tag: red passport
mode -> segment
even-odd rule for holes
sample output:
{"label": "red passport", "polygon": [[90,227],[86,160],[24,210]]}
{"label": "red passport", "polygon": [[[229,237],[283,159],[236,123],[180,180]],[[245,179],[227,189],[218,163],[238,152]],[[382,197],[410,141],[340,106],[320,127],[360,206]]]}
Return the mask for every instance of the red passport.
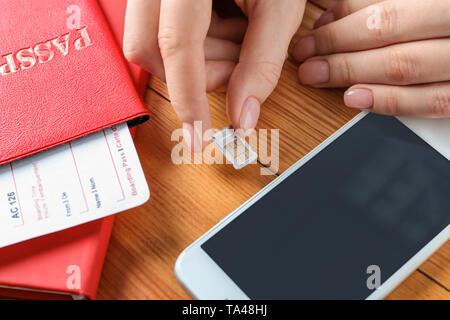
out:
{"label": "red passport", "polygon": [[[86,298],[91,299],[95,298],[103,264],[114,220],[114,215],[100,220],[95,221],[66,230],[28,241],[9,247],[0,249],[0,296],[30,299],[57,299]],[[122,43],[125,12],[127,0],[98,0],[113,32],[118,44]],[[128,67],[140,95],[143,96],[145,92],[148,78],[148,74],[142,69],[135,65],[130,64]],[[67,288],[76,285],[72,280],[77,270],[72,266],[80,266],[81,281],[79,290]]]}
{"label": "red passport", "polygon": [[69,229],[0,249],[0,296],[30,299],[74,299],[95,298],[103,264],[114,220],[113,218],[106,218]]}
{"label": "red passport", "polygon": [[[96,0],[0,0],[0,107],[0,165],[28,156],[111,126],[125,122],[136,124],[148,120],[148,112],[137,93],[123,57],[99,5]],[[78,12],[79,25],[73,17]]]}

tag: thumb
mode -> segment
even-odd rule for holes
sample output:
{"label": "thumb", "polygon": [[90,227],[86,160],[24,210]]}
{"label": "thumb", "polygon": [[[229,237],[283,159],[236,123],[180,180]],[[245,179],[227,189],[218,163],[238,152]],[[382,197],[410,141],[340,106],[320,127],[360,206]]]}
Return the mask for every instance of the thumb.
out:
{"label": "thumb", "polygon": [[239,62],[236,66],[229,81],[227,96],[227,112],[233,128],[247,130],[254,129],[259,118],[260,106],[268,97],[277,85],[292,37],[298,29],[303,15],[306,0],[268,0],[262,1],[251,0],[242,2],[249,17],[249,25],[242,46]]}

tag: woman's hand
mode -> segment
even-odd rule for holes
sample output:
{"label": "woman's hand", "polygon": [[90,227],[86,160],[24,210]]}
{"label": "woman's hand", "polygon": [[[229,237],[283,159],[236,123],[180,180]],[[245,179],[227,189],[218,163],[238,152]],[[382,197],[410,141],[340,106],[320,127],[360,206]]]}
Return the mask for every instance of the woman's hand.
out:
{"label": "woman's hand", "polygon": [[[212,0],[128,0],[125,31],[124,52],[128,60],[139,65],[167,83],[172,104],[183,124],[185,140],[192,150],[199,152],[203,147],[203,133],[211,127],[210,111],[206,91],[227,88],[227,111],[229,119],[235,129],[254,129],[259,116],[260,106],[272,92],[278,81],[291,39],[298,28],[302,18],[306,0],[236,0],[235,2],[248,17],[248,21],[241,18],[222,19],[212,11]],[[202,132],[194,131],[194,121],[202,121]]]}
{"label": "woman's hand", "polygon": [[450,117],[450,0],[391,0],[387,1],[373,0],[320,0],[329,3],[334,2],[334,6],[316,22],[315,30],[299,40],[294,49],[294,57],[300,61],[306,61],[299,67],[299,78],[302,83],[322,88],[327,87],[351,87],[345,92],[344,100],[346,105],[353,108],[364,109],[383,114],[431,117]]}

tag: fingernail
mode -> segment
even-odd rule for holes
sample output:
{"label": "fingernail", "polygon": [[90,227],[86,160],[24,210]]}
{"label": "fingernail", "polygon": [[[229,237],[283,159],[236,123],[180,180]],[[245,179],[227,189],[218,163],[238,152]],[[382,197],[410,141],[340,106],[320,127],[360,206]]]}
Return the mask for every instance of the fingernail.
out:
{"label": "fingernail", "polygon": [[193,151],[196,152],[202,152],[202,140],[199,135],[199,133],[195,132],[194,127],[191,123],[184,122],[183,125],[183,134],[185,142],[191,152]]}
{"label": "fingernail", "polygon": [[327,11],[316,21],[314,25],[314,29],[316,29],[320,27],[328,24],[336,20],[333,12],[331,11]]}
{"label": "fingernail", "polygon": [[260,111],[260,103],[257,99],[253,97],[249,97],[244,104],[241,112],[240,119],[240,128],[244,130],[244,132],[246,132],[255,128],[259,117]]}
{"label": "fingernail", "polygon": [[294,58],[298,61],[303,61],[311,57],[315,56],[316,52],[316,45],[314,36],[308,36],[300,39],[297,43],[294,48],[293,53]]}
{"label": "fingernail", "polygon": [[329,82],[330,78],[330,74],[329,65],[327,61],[323,60],[313,60],[307,62],[303,64],[299,67],[299,78],[301,83],[305,85],[317,85]]}
{"label": "fingernail", "polygon": [[373,107],[374,100],[372,91],[369,89],[351,89],[344,93],[344,102],[347,106],[351,108],[364,109],[368,109]]}

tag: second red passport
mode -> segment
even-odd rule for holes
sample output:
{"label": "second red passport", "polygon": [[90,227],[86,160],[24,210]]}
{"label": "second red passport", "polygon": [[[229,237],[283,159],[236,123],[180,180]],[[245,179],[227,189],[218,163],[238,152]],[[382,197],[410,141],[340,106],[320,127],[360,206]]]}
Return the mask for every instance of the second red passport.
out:
{"label": "second red passport", "polygon": [[96,0],[0,0],[1,7],[0,16],[0,165],[19,159],[125,121],[137,123],[144,121],[148,118],[148,113],[136,91],[118,47]]}

